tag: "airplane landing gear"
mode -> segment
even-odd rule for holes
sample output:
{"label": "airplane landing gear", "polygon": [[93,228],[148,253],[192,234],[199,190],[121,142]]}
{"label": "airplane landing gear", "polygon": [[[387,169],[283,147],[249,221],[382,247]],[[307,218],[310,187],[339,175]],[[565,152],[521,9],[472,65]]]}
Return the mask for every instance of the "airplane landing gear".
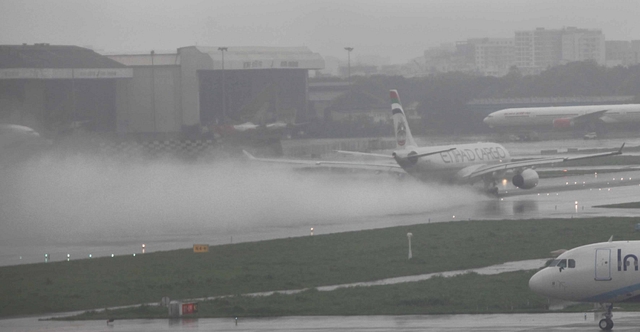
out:
{"label": "airplane landing gear", "polygon": [[606,305],[607,312],[604,314],[604,318],[599,321],[599,326],[602,330],[607,331],[611,331],[614,325],[614,324],[612,320],[613,314],[612,315],[613,304]]}
{"label": "airplane landing gear", "polygon": [[484,181],[484,189],[486,193],[490,196],[499,197],[499,189],[498,189],[496,181],[492,178],[485,178]]}

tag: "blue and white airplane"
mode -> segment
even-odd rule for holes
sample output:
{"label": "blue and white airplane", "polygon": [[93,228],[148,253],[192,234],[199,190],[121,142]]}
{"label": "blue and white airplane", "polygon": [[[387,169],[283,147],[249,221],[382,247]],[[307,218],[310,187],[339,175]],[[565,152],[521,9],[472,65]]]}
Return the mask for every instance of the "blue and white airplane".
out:
{"label": "blue and white airplane", "polygon": [[563,252],[545,268],[536,273],[529,281],[529,288],[535,292],[548,297],[568,301],[598,303],[605,308],[602,318],[599,322],[600,329],[608,331],[614,327],[612,310],[614,303],[625,302],[640,302],[640,273],[639,269],[640,241],[610,241],[582,246]]}

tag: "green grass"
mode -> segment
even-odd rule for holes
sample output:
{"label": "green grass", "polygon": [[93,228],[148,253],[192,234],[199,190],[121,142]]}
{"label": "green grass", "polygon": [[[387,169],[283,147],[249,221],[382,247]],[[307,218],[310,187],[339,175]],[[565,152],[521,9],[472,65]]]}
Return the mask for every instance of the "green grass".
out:
{"label": "green grass", "polygon": [[[640,234],[632,231],[637,220],[632,218],[596,218],[592,219],[569,219],[472,221],[426,224],[353,232],[210,247],[210,253],[195,254],[189,249],[130,256],[4,267],[0,267],[0,317],[80,310],[159,301],[164,295],[174,299],[192,298],[221,295],[233,295],[264,291],[309,288],[317,286],[376,280],[385,278],[481,267],[509,261],[549,257],[549,251],[607,240],[611,234],[615,239],[640,240]],[[407,232],[413,232],[413,260],[407,260]]]}
{"label": "green grass", "polygon": [[[389,315],[515,313],[535,313],[548,311],[548,300],[528,290],[528,281],[535,271],[519,271],[488,276],[471,273],[449,278],[437,277],[425,281],[383,286],[343,288],[328,292],[323,292],[312,289],[296,294],[287,295],[279,294],[264,297],[232,296],[199,303],[199,312],[191,317],[195,318],[236,317],[306,316],[349,315]],[[100,312],[91,311],[80,315],[63,319],[70,320],[153,318],[168,318],[167,308],[143,306],[136,308],[104,311]],[[561,311],[581,312],[591,310],[594,306],[588,303],[567,308]],[[619,304],[621,310],[632,311],[640,309],[640,304]]]}

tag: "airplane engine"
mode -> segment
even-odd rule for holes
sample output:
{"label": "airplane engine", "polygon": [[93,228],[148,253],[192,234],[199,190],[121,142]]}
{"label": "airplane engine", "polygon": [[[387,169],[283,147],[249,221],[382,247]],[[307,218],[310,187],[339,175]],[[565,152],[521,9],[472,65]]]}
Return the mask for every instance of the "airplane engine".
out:
{"label": "airplane engine", "polygon": [[399,165],[403,167],[407,167],[412,166],[416,164],[418,160],[418,157],[416,157],[417,153],[416,151],[411,151],[406,154],[399,152],[400,153],[395,152],[393,153],[393,157],[395,158]]}
{"label": "airplane engine", "polygon": [[536,187],[538,183],[539,179],[539,175],[535,170],[531,169],[526,169],[520,173],[515,175],[512,179],[512,183],[517,187],[523,189],[530,189]]}
{"label": "airplane engine", "polygon": [[553,128],[559,129],[563,129],[570,128],[574,126],[574,121],[571,119],[563,118],[559,118],[561,119],[554,119],[553,122]]}

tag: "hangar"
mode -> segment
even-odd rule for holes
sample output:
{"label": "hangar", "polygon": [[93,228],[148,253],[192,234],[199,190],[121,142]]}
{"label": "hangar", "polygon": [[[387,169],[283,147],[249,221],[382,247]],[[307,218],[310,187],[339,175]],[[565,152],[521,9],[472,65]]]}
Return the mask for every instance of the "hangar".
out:
{"label": "hangar", "polygon": [[44,133],[60,132],[81,122],[94,131],[111,132],[116,131],[116,91],[119,84],[132,77],[132,70],[121,64],[98,54],[91,50],[75,46],[57,46],[46,44],[24,45],[0,45],[0,122],[25,125]]}
{"label": "hangar", "polygon": [[107,55],[111,59],[133,69],[133,78],[119,87],[117,129],[123,133],[153,133],[164,136],[179,133],[193,134],[210,125],[251,121],[258,124],[276,120],[292,122],[306,121],[310,115],[308,108],[308,71],[323,68],[325,63],[321,56],[304,47],[214,47],[191,46],[179,48],[175,53],[157,54],[153,52],[141,54]]}
{"label": "hangar", "polygon": [[100,149],[152,152],[185,152],[196,154],[210,148],[213,143],[212,126],[223,124],[237,124],[249,121],[259,124],[267,124],[272,121],[303,122],[314,116],[308,105],[308,71],[325,67],[321,56],[305,47],[211,47],[191,46],[179,48],[176,52],[151,52],[144,54],[101,55],[89,49],[79,47],[43,44],[28,45],[0,45],[0,122],[29,126],[51,138],[80,129],[100,135]]}

